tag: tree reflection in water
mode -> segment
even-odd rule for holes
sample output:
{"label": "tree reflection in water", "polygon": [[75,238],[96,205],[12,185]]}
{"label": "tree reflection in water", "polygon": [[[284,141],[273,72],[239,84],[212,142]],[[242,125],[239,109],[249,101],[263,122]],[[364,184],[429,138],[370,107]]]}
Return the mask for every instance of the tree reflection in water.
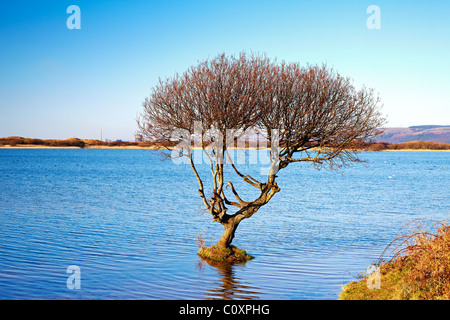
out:
{"label": "tree reflection in water", "polygon": [[221,282],[216,283],[217,285],[210,289],[206,294],[206,299],[222,300],[235,299],[259,299],[260,292],[258,292],[258,288],[244,284],[235,274],[235,268],[241,266],[245,263],[225,263],[214,261],[207,259],[199,259],[197,263],[197,268],[203,270],[205,266],[205,262],[219,272],[218,273]]}

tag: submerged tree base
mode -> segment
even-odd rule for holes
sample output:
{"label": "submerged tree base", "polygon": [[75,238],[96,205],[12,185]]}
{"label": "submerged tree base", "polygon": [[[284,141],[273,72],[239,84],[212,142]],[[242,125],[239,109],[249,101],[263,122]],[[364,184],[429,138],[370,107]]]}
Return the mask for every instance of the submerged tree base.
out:
{"label": "submerged tree base", "polygon": [[249,260],[255,259],[254,257],[246,253],[246,251],[238,248],[234,246],[230,246],[229,248],[220,248],[216,246],[210,247],[201,247],[197,254],[203,259],[210,260],[219,262],[230,263],[243,263]]}

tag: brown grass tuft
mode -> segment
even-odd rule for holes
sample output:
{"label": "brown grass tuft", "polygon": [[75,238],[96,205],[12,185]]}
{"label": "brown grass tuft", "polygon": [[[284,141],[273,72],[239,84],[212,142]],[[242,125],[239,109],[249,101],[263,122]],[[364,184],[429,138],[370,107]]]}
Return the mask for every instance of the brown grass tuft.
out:
{"label": "brown grass tuft", "polygon": [[[397,237],[389,244],[380,257],[377,263],[380,267],[382,277],[381,282],[382,290],[369,290],[366,285],[366,277],[357,282],[353,282],[344,287],[344,291],[340,294],[340,299],[397,299],[406,300],[410,299],[433,300],[450,299],[450,227],[445,221],[441,222],[428,219],[416,219],[404,226]],[[384,261],[387,257],[390,260]]]}

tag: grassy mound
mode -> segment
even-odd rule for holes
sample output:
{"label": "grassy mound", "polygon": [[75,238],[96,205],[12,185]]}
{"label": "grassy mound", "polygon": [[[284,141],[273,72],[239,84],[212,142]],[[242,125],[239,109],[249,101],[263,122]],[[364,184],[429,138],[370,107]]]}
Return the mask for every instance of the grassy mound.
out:
{"label": "grassy mound", "polygon": [[383,265],[380,267],[381,285],[379,289],[369,288],[367,283],[369,279],[368,277],[363,277],[358,281],[351,282],[343,287],[343,291],[339,296],[339,300],[400,300],[405,299],[404,286],[405,284],[404,279],[411,270],[405,269],[400,261],[395,261]]}
{"label": "grassy mound", "polygon": [[343,287],[343,291],[340,295],[338,299],[347,300],[450,300],[450,227],[441,222],[435,232],[422,231],[418,231],[401,236],[395,239],[391,244],[396,241],[406,245],[400,250],[398,244],[395,248],[396,251],[390,261],[380,265],[381,283],[381,289],[369,289],[367,283],[368,278],[365,277],[356,282],[352,282]]}
{"label": "grassy mound", "polygon": [[234,246],[229,246],[231,247],[225,249],[216,247],[215,245],[211,247],[201,247],[197,254],[203,259],[210,260],[219,262],[234,263],[240,263],[245,262],[254,258],[254,257],[246,253],[246,251],[238,248]]}

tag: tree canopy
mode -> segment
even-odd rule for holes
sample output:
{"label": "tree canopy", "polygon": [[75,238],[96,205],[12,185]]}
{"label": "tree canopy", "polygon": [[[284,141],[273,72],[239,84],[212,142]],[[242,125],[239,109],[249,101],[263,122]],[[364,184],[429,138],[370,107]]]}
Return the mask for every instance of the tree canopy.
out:
{"label": "tree canopy", "polygon": [[[225,232],[216,247],[226,248],[230,246],[235,231],[240,221],[251,216],[280,190],[275,180],[277,172],[294,162],[309,162],[320,168],[324,166],[331,168],[359,160],[353,147],[354,142],[366,140],[378,134],[377,130],[384,122],[381,112],[381,102],[372,89],[364,88],[357,90],[350,79],[341,75],[325,65],[310,65],[302,66],[298,63],[277,62],[261,55],[248,55],[242,52],[238,57],[222,55],[206,60],[171,78],[159,81],[143,104],[143,111],[138,121],[141,133],[149,140],[164,141],[175,138],[174,131],[189,141],[184,144],[185,154],[199,183],[199,193],[206,208],[215,220],[225,226]],[[236,138],[249,129],[253,129],[263,134],[271,144],[270,155],[271,163],[267,181],[259,181],[250,175],[240,172],[227,151],[234,147]],[[207,197],[190,148],[192,140],[206,152],[211,163],[211,173],[213,178],[212,197]],[[225,179],[223,167],[225,162],[231,165],[235,173],[252,187],[259,189],[259,197],[244,202],[231,182]],[[229,200],[224,191],[228,185],[235,199]],[[229,207],[235,207],[236,211],[231,214],[227,212]]]}

